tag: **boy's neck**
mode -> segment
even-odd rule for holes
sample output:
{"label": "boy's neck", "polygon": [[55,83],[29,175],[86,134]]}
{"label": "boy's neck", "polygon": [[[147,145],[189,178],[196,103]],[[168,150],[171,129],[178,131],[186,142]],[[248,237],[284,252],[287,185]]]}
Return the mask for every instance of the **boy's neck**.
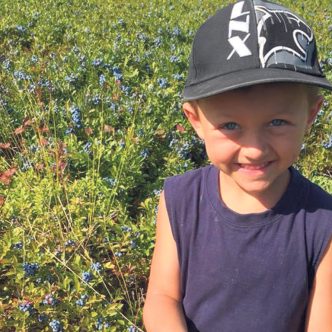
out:
{"label": "boy's neck", "polygon": [[287,172],[280,177],[269,189],[263,192],[253,194],[245,191],[236,184],[233,179],[221,172],[219,172],[219,188],[220,195],[225,205],[230,209],[240,214],[259,213],[263,212],[274,207],[280,199],[286,190],[290,179],[290,172],[288,169]]}

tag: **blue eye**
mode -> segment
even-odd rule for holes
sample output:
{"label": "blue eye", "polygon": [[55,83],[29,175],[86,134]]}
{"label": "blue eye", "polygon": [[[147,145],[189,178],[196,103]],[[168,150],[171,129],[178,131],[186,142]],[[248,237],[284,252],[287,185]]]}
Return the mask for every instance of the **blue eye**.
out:
{"label": "blue eye", "polygon": [[285,120],[279,119],[275,119],[271,121],[271,126],[281,126],[286,124],[287,122]]}
{"label": "blue eye", "polygon": [[240,126],[236,123],[232,122],[230,122],[223,124],[221,127],[221,129],[232,130],[234,130],[238,128]]}

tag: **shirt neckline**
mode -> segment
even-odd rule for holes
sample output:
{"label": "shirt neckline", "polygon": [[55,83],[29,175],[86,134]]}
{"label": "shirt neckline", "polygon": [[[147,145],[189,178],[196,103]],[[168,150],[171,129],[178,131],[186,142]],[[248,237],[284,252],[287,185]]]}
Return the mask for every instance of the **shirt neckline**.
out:
{"label": "shirt neckline", "polygon": [[255,227],[270,224],[284,216],[295,212],[299,209],[300,203],[304,201],[304,197],[306,190],[305,183],[300,173],[292,167],[289,168],[290,172],[290,180],[286,189],[286,190],[274,207],[263,212],[258,213],[240,214],[228,208],[222,200],[219,191],[219,169],[213,165],[210,165],[207,170],[205,182],[205,190],[212,206],[216,213],[218,221],[223,221],[234,226],[247,228],[248,227]]}

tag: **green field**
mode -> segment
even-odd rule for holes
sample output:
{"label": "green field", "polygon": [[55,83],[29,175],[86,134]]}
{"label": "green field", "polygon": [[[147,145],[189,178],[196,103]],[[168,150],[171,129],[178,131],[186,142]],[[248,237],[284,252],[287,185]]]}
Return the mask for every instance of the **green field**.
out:
{"label": "green field", "polygon": [[[32,1],[0,0],[1,9],[0,26],[0,319],[0,331],[142,331],[142,312],[151,256],[154,245],[156,205],[165,178],[207,164],[203,146],[185,121],[181,111],[181,94],[185,82],[189,52],[196,29],[219,7],[231,1],[177,1],[61,0]],[[326,101],[303,148],[297,166],[304,174],[332,193],[332,115],[331,97],[326,93]],[[332,80],[332,6],[330,0],[280,0],[305,18],[314,29],[319,47],[320,60],[328,78]]]}

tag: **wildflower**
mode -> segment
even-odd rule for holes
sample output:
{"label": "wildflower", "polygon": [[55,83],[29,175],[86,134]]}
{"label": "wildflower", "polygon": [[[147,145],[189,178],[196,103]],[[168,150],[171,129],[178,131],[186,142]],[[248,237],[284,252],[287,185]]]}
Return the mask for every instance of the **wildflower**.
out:
{"label": "wildflower", "polygon": [[175,36],[179,36],[181,33],[181,29],[179,27],[175,27],[172,32],[172,35]]}
{"label": "wildflower", "polygon": [[53,296],[52,294],[48,294],[46,295],[45,296],[45,297],[42,303],[46,305],[50,305],[53,306],[57,304],[58,302]]}
{"label": "wildflower", "polygon": [[66,76],[65,78],[65,82],[66,81],[72,84],[76,83],[78,80],[78,75],[73,73],[70,73],[72,74]]}
{"label": "wildflower", "polygon": [[28,90],[31,94],[32,93],[36,90],[36,86],[35,83],[30,83],[32,84],[29,84]]}
{"label": "wildflower", "polygon": [[9,70],[11,66],[11,61],[8,59],[7,59],[3,61],[2,66],[5,70]]}
{"label": "wildflower", "polygon": [[32,302],[28,301],[23,301],[23,302],[19,304],[19,310],[23,312],[29,312],[31,314],[33,313],[35,309],[33,307]]}
{"label": "wildflower", "polygon": [[23,26],[22,25],[18,25],[17,24],[16,29],[19,33],[25,33],[27,29]]}
{"label": "wildflower", "polygon": [[98,272],[98,273],[101,272],[102,266],[99,262],[95,262],[97,263],[92,263],[91,266],[91,270]]}
{"label": "wildflower", "polygon": [[162,88],[166,88],[168,86],[168,82],[167,79],[163,78],[158,78],[157,83],[158,81],[159,86]]}
{"label": "wildflower", "polygon": [[178,57],[174,55],[173,54],[170,58],[170,62],[172,63],[176,63],[180,61],[179,57]]}
{"label": "wildflower", "polygon": [[113,67],[112,70],[113,75],[117,81],[118,80],[121,81],[123,76],[121,71],[120,68],[116,67]]}
{"label": "wildflower", "polygon": [[30,80],[31,78],[31,76],[27,74],[22,71],[16,70],[13,74],[15,79],[19,81],[26,80]]}
{"label": "wildflower", "polygon": [[23,248],[23,246],[22,242],[18,242],[12,245],[14,246],[11,246],[15,249],[19,250]]}
{"label": "wildflower", "polygon": [[160,37],[158,37],[154,39],[154,42],[155,46],[159,47],[162,43],[162,38]]}
{"label": "wildflower", "polygon": [[50,88],[51,86],[51,82],[47,79],[42,78],[42,79],[39,80],[37,84],[41,87]]}
{"label": "wildflower", "polygon": [[135,240],[131,240],[130,243],[131,248],[133,249],[137,247],[137,242]]}
{"label": "wildflower", "polygon": [[98,67],[102,66],[103,62],[103,60],[98,58],[96,60],[95,58],[92,62],[92,64],[94,67]]}
{"label": "wildflower", "polygon": [[39,267],[38,263],[25,263],[27,262],[23,263],[23,268],[25,272],[25,276],[32,276],[36,273],[39,268]]}
{"label": "wildflower", "polygon": [[119,23],[117,24],[123,27],[127,26],[126,25],[125,21],[121,18],[122,19],[119,19],[117,23]]}
{"label": "wildflower", "polygon": [[122,85],[121,87],[121,91],[123,91],[124,92],[126,96],[128,96],[131,90],[132,89],[128,86]]}
{"label": "wildflower", "polygon": [[75,123],[76,127],[80,127],[81,123],[81,113],[80,109],[76,106],[74,105],[70,107],[70,111],[72,115],[72,121]]}
{"label": "wildflower", "polygon": [[48,317],[47,316],[46,314],[42,313],[43,314],[39,314],[37,318],[38,320],[38,322],[42,323],[46,322]]}
{"label": "wildflower", "polygon": [[99,85],[102,86],[103,86],[106,81],[106,79],[105,75],[101,74],[99,77]]}
{"label": "wildflower", "polygon": [[76,302],[75,301],[76,305],[80,306],[84,306],[86,302],[87,298],[88,300],[88,296],[87,294],[83,294],[82,296],[81,294],[80,300],[79,298]]}
{"label": "wildflower", "polygon": [[323,147],[327,149],[328,149],[332,148],[332,135],[331,135],[328,140],[328,141],[323,144]]}
{"label": "wildflower", "polygon": [[145,159],[149,156],[149,150],[147,149],[143,149],[140,154],[141,157]]}
{"label": "wildflower", "polygon": [[91,282],[90,281],[94,278],[93,277],[92,273],[86,271],[82,273],[82,278],[85,283]]}
{"label": "wildflower", "polygon": [[76,242],[74,240],[70,239],[66,241],[65,244],[66,247],[71,246],[72,246],[72,247],[76,245]]}
{"label": "wildflower", "polygon": [[124,225],[126,226],[121,226],[121,230],[124,232],[131,232],[132,230],[132,228],[128,226]]}
{"label": "wildflower", "polygon": [[57,320],[53,319],[49,324],[49,325],[52,329],[53,332],[60,332],[62,331],[62,327],[60,322]]}
{"label": "wildflower", "polygon": [[136,332],[137,330],[135,326],[131,325],[132,326],[128,327],[127,331],[130,332]]}
{"label": "wildflower", "polygon": [[65,131],[65,135],[66,135],[70,134],[74,132],[74,129],[70,127],[71,128],[67,128]]}
{"label": "wildflower", "polygon": [[90,142],[88,142],[84,145],[83,150],[84,152],[89,153],[91,150],[92,143]]}
{"label": "wildflower", "polygon": [[102,179],[107,182],[111,187],[115,186],[117,182],[116,179],[114,179],[110,177],[106,177]]}
{"label": "wildflower", "polygon": [[31,62],[34,64],[38,62],[38,57],[36,55],[32,55],[31,58]]}
{"label": "wildflower", "polygon": [[174,79],[179,81],[183,79],[183,75],[178,73],[174,74],[173,77]]}
{"label": "wildflower", "polygon": [[101,99],[100,96],[96,95],[92,97],[91,101],[93,105],[99,105],[101,103]]}

